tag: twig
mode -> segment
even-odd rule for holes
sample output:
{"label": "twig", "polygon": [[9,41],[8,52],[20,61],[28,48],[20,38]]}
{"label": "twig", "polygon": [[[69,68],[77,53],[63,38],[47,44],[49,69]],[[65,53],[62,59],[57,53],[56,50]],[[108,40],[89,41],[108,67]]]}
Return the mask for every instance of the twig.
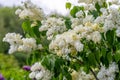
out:
{"label": "twig", "polygon": [[95,73],[92,69],[91,67],[90,70],[94,76],[96,80],[99,80],[97,77]]}
{"label": "twig", "polygon": [[[96,75],[94,71],[93,72],[92,68],[89,68],[92,73],[94,76],[96,80],[99,80]],[[77,58],[72,56],[72,58],[73,58],[79,61],[80,64],[83,64],[83,62]]]}
{"label": "twig", "polygon": [[73,56],[70,56],[75,59],[81,64],[83,64],[83,62],[77,58]]}

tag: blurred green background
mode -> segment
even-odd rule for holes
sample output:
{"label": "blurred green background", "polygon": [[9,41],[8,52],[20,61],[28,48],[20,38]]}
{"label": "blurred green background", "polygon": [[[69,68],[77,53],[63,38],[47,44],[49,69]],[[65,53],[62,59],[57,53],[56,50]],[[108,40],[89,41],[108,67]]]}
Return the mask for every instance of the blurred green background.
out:
{"label": "blurred green background", "polygon": [[[22,19],[21,21],[17,15],[15,15],[15,10],[19,7],[4,7],[0,6],[0,73],[4,75],[3,76],[7,79],[5,80],[17,80],[16,76],[17,78],[18,76],[20,77],[23,73],[24,75],[24,71],[22,70],[22,66],[26,64],[26,60],[27,54],[24,54],[19,52],[19,53],[17,52],[11,55],[12,54],[8,54],[9,46],[9,44],[2,41],[2,40],[6,33],[7,34],[8,32],[12,32],[21,33],[19,34],[23,35],[23,32],[21,27],[22,23]],[[22,76],[20,79],[21,80],[23,80]],[[11,79],[10,77],[11,75]],[[19,74],[20,73],[22,74]]]}
{"label": "blurred green background", "polygon": [[6,33],[10,32],[14,32],[21,33],[22,35],[21,23],[22,25],[22,20],[20,20],[15,14],[15,10],[18,8],[12,7],[0,7],[0,53],[7,53],[9,45],[8,47],[8,44],[3,43],[2,40]]}

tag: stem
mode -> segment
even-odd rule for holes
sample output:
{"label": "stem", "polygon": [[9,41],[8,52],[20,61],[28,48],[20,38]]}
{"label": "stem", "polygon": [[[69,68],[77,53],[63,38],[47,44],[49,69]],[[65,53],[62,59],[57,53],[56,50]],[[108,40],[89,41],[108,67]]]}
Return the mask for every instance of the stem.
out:
{"label": "stem", "polygon": [[[96,75],[94,71],[93,72],[92,68],[89,68],[92,73],[94,76],[96,80],[99,80]],[[80,64],[83,64],[83,62],[77,58],[72,56],[72,58],[73,58],[79,61]]]}
{"label": "stem", "polygon": [[83,62],[77,58],[73,56],[70,56],[75,59],[81,64],[83,64]]}
{"label": "stem", "polygon": [[99,80],[97,77],[95,73],[92,69],[91,67],[90,70],[94,76],[96,80]]}
{"label": "stem", "polygon": [[94,51],[93,53],[95,57],[96,63],[97,61],[98,67],[100,70],[101,66],[96,57]]}

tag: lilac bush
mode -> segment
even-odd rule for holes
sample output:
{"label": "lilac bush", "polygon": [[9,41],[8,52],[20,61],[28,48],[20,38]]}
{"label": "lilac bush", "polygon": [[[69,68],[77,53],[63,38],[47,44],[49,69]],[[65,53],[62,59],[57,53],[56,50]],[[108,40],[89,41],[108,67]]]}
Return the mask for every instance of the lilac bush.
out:
{"label": "lilac bush", "polygon": [[[29,0],[25,2],[23,7],[19,9],[15,12],[21,19],[25,19],[25,20],[22,25],[25,34],[25,38],[18,33],[8,33],[3,39],[4,42],[9,42],[10,46],[9,52],[10,54],[14,52],[19,51],[27,53],[30,55],[28,59],[28,64],[31,65],[31,69],[29,69],[26,65],[24,68],[25,70],[31,70],[30,75],[29,73],[29,78],[35,80],[119,80],[120,78],[120,72],[119,74],[120,65],[119,67],[120,61],[120,1],[118,0],[110,0],[112,1],[104,0],[78,0],[79,5],[73,5],[69,2],[66,3],[66,9],[69,9],[69,14],[65,16],[59,15],[61,14],[52,13],[46,16],[42,9],[38,7],[29,1]],[[83,3],[85,4],[80,4]]]}

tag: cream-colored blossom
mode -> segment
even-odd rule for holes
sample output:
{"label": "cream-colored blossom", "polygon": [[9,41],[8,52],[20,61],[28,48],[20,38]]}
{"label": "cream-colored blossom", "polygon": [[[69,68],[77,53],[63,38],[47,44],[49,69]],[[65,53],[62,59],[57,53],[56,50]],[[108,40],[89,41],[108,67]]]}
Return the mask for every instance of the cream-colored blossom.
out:
{"label": "cream-colored blossom", "polygon": [[96,43],[99,43],[100,42],[102,38],[100,32],[96,31],[92,33],[91,32],[92,41]]}
{"label": "cream-colored blossom", "polygon": [[83,70],[79,70],[77,73],[77,71],[73,71],[71,74],[72,78],[72,80],[95,80],[94,76],[92,75],[94,74],[88,73],[90,74],[86,74]]}
{"label": "cream-colored blossom", "polygon": [[22,40],[23,44],[21,45],[19,45],[18,50],[19,51],[27,52],[31,52],[31,51],[36,49],[37,45],[36,44],[36,40],[33,38],[23,38]]}
{"label": "cream-colored blossom", "polygon": [[34,38],[22,38],[22,35],[14,33],[8,33],[8,35],[7,33],[3,39],[4,42],[8,42],[10,44],[10,48],[8,52],[10,53],[10,54],[15,52],[18,51],[27,52],[31,52],[33,50],[37,50],[37,49],[41,50],[42,49],[42,45],[38,44],[37,46],[36,41]]}
{"label": "cream-colored blossom", "polygon": [[65,25],[65,21],[61,18],[60,18],[51,17],[47,18],[47,20],[42,20],[41,24],[42,22],[42,25],[39,29],[40,32],[45,31],[47,31],[46,34],[48,40],[49,40],[53,39],[54,35],[62,33],[67,30],[66,26]]}
{"label": "cream-colored blossom", "polygon": [[10,44],[10,48],[8,52],[9,53],[11,54],[12,53],[16,52],[20,44],[21,46],[22,42],[22,35],[14,33],[7,33],[3,39],[4,42],[8,42]]}
{"label": "cream-colored blossom", "polygon": [[29,74],[29,78],[39,80],[43,79],[41,80],[50,80],[53,75],[53,73],[43,67],[40,62],[36,62],[33,66],[32,64],[31,71],[33,71]]}
{"label": "cream-colored blossom", "polygon": [[87,15],[83,20],[83,24],[87,23],[88,22],[93,22],[94,21],[94,17],[91,15]]}
{"label": "cream-colored blossom", "polygon": [[23,5],[22,9],[17,9],[15,13],[17,14],[15,15],[17,15],[22,19],[29,18],[31,20],[40,20],[41,21],[44,17],[44,15],[43,10],[34,5],[30,0],[26,0],[28,1],[24,2],[24,7]]}
{"label": "cream-colored blossom", "polygon": [[98,79],[101,80],[114,80],[115,78],[115,73],[118,72],[119,72],[118,66],[115,62],[111,62],[113,63],[109,64],[109,67],[107,68],[103,65],[102,65],[100,70],[97,75]]}
{"label": "cream-colored blossom", "polygon": [[66,32],[65,32],[62,34],[56,35],[55,39],[52,40],[49,46],[49,49],[54,51],[58,54],[61,55],[59,54],[63,55],[67,55],[69,53],[78,52],[76,51],[81,52],[83,49],[83,45],[80,41],[80,39],[79,35],[77,35],[75,31],[71,30],[70,30]]}

